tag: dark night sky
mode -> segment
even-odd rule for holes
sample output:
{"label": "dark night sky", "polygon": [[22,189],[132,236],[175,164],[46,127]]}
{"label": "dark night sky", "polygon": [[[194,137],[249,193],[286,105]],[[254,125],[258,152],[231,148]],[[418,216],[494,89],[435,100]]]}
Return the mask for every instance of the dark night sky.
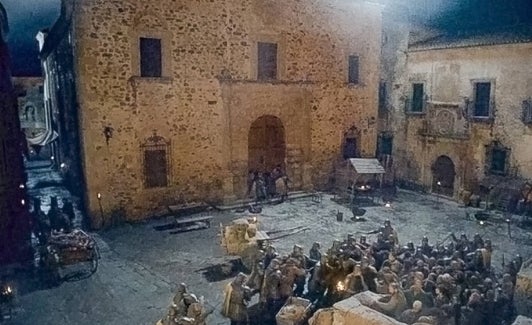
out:
{"label": "dark night sky", "polygon": [[60,0],[0,0],[7,12],[9,22],[10,32],[8,38],[12,59],[12,72],[14,76],[41,76],[40,62],[38,58],[38,45],[35,37],[38,31],[42,29],[51,27],[59,15],[60,9]]}
{"label": "dark night sky", "polygon": [[[427,16],[422,17],[423,22],[451,33],[478,29],[483,30],[496,29],[521,24],[532,25],[532,0],[407,0],[408,5],[414,13],[420,9],[424,3],[438,2],[438,13],[429,15],[432,20],[427,22]],[[41,75],[40,64],[38,57],[38,48],[35,36],[39,30],[51,27],[59,15],[61,0],[0,0],[5,7],[7,12],[11,31],[9,41],[12,54],[13,76],[30,76]]]}

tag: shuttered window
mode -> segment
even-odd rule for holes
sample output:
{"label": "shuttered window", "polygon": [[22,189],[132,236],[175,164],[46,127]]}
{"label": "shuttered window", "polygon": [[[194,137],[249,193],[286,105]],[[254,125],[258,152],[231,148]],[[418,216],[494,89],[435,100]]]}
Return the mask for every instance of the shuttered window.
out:
{"label": "shuttered window", "polygon": [[140,38],[140,65],[141,77],[162,77],[162,54],[161,39],[153,38]]}

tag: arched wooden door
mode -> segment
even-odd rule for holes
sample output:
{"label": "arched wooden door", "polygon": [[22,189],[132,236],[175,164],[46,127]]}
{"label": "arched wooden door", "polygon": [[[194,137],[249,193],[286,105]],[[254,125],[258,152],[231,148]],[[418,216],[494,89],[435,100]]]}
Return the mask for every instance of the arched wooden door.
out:
{"label": "arched wooden door", "polygon": [[455,167],[453,161],[449,157],[445,156],[441,156],[437,158],[432,167],[433,178],[432,187],[432,192],[452,197],[454,193],[454,184],[456,172],[455,171]]}
{"label": "arched wooden door", "polygon": [[248,166],[249,170],[263,172],[270,172],[279,164],[284,169],[286,151],[285,132],[283,125],[280,119],[274,116],[266,115],[254,121],[250,127],[248,141]]}

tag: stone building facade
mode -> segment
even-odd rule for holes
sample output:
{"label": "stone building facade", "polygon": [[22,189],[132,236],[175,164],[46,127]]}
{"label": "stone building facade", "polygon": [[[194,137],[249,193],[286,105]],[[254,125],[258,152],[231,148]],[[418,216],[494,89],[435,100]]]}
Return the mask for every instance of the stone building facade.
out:
{"label": "stone building facade", "polygon": [[79,114],[78,119],[86,205],[94,227],[101,227],[111,215],[124,214],[130,220],[142,219],[165,205],[196,201],[228,201],[246,197],[249,170],[268,170],[279,165],[287,171],[293,189],[323,188],[330,184],[334,162],[344,156],[375,156],[381,34],[381,6],[363,1],[297,1],[249,0],[195,1],[81,0],[64,2],[63,20],[70,21],[68,36],[72,41],[75,60],[73,73]]}
{"label": "stone building facade", "polygon": [[23,145],[24,137],[21,130],[18,117],[17,102],[11,78],[10,59],[6,36],[8,29],[8,19],[4,8],[0,2],[0,107],[2,111],[0,115],[0,265],[27,260],[30,256],[30,227],[25,184],[25,175],[23,161]]}
{"label": "stone building facade", "polygon": [[434,35],[427,41],[411,41],[405,56],[405,73],[392,96],[397,105],[394,110],[394,152],[397,176],[403,184],[458,198],[464,191],[477,193],[498,185],[509,179],[524,180],[532,178],[532,152],[528,145],[532,139],[532,107],[531,103],[532,89],[531,67],[532,53],[532,38],[512,33],[468,36],[464,35],[453,39]]}
{"label": "stone building facade", "polygon": [[71,19],[72,8],[68,2],[62,2],[61,13],[59,18],[50,30],[44,30],[39,32],[36,37],[39,44],[39,52],[44,79],[42,92],[46,122],[43,143],[49,147],[51,160],[56,169],[60,169],[61,173],[65,178],[65,184],[74,195],[82,198],[84,185],[84,179],[81,167],[81,161],[80,136],[78,118],[78,105],[74,69],[74,52]]}
{"label": "stone building facade", "polygon": [[50,145],[57,135],[52,129],[51,124],[51,115],[44,103],[44,81],[42,77],[13,77],[13,83],[17,99],[21,128],[26,138],[27,145],[28,159],[49,159],[51,155]]}

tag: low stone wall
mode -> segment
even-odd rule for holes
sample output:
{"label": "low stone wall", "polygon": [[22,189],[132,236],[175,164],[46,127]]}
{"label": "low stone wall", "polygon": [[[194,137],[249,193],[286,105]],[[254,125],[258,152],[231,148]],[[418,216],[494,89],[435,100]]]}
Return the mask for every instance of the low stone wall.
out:
{"label": "low stone wall", "polygon": [[344,300],[337,303],[331,308],[318,310],[309,321],[309,325],[407,325],[400,322],[364,305],[369,305],[372,301],[377,300],[383,296],[369,292],[364,292]]}

